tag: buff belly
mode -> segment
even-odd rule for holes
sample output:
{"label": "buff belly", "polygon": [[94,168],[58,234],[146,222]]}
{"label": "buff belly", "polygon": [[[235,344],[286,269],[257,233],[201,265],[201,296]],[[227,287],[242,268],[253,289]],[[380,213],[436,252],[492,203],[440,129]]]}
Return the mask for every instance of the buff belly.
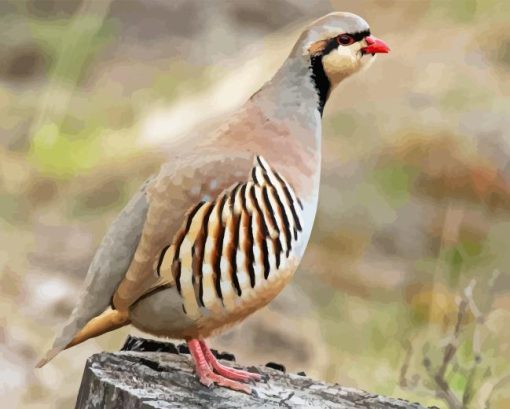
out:
{"label": "buff belly", "polygon": [[265,285],[244,292],[235,298],[228,308],[224,306],[213,311],[205,308],[200,308],[200,315],[192,318],[184,311],[182,298],[175,287],[163,289],[138,301],[130,310],[131,324],[141,330],[157,336],[186,339],[193,338],[206,338],[212,335],[216,335],[238,323],[254,312],[267,304],[278,295],[289,281],[296,269],[297,265],[293,265],[277,272],[267,279]]}

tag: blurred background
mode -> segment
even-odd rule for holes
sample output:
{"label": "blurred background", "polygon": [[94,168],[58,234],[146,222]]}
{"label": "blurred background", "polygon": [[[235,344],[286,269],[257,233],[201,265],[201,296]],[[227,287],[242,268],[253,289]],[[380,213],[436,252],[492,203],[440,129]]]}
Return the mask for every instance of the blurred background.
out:
{"label": "blurred background", "polygon": [[128,327],[90,341],[62,354],[42,370],[32,370],[37,358],[50,346],[56,331],[71,311],[95,249],[110,222],[145,178],[158,170],[170,142],[208,128],[238,106],[270,78],[289,51],[305,23],[335,9],[361,14],[371,24],[372,32],[390,45],[392,52],[379,58],[370,70],[344,82],[326,106],[324,118],[324,164],[319,211],[309,249],[292,285],[273,303],[212,343],[235,354],[242,364],[281,362],[291,371],[303,370],[312,377],[444,408],[510,408],[510,133],[510,30],[510,2],[503,0],[374,0],[370,1],[268,0],[218,1],[196,0],[0,0],[0,350],[0,393],[3,408],[73,408],[86,358],[102,350],[118,350],[127,334],[138,332]]}

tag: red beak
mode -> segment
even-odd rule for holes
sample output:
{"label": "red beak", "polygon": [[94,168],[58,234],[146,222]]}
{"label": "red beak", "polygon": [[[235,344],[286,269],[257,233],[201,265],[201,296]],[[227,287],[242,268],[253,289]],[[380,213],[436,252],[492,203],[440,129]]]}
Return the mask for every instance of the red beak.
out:
{"label": "red beak", "polygon": [[391,50],[390,49],[387,44],[383,41],[377,38],[370,36],[365,37],[365,39],[367,46],[362,48],[361,49],[362,53],[367,54],[383,53],[387,53]]}

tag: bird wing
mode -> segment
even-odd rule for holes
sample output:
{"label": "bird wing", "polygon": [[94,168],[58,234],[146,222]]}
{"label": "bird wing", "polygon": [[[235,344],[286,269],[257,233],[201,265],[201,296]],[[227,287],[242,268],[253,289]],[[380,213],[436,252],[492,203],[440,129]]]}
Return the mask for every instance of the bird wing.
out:
{"label": "bird wing", "polygon": [[212,155],[202,151],[200,155],[192,154],[164,166],[148,190],[147,194],[149,205],[141,237],[130,265],[113,298],[113,306],[123,313],[141,297],[159,287],[173,284],[172,277],[168,275],[160,276],[158,272],[158,264],[165,252],[171,245],[179,228],[186,219],[187,215],[201,203],[210,201],[237,183],[246,181],[253,166],[255,155],[248,153],[231,154],[219,153]]}

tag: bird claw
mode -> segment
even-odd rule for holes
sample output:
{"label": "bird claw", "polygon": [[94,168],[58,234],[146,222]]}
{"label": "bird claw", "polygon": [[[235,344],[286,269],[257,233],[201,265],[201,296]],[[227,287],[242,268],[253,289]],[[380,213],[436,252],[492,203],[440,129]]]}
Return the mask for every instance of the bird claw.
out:
{"label": "bird claw", "polygon": [[214,384],[218,386],[241,392],[248,394],[252,394],[252,389],[247,385],[225,377],[211,371],[208,373],[204,373],[199,376],[199,381],[205,386],[209,388]]}
{"label": "bird claw", "polygon": [[199,376],[199,381],[200,383],[208,388],[210,388],[214,383],[212,379],[205,375],[201,375],[203,376]]}

